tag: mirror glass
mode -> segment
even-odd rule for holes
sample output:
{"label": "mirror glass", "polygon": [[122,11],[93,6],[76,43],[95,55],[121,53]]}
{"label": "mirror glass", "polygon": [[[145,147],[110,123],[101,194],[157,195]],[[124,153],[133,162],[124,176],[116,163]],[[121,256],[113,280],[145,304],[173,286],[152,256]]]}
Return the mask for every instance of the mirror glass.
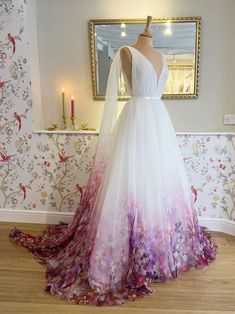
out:
{"label": "mirror glass", "polygon": [[[163,98],[196,98],[198,95],[198,77],[199,55],[199,45],[200,17],[194,18],[175,18],[160,20],[152,20],[151,29],[153,37],[153,46],[162,51],[166,58],[169,70],[169,76],[164,91]],[[126,45],[130,45],[134,43],[138,37],[138,34],[143,31],[146,23],[145,19],[141,20],[90,20],[90,38],[91,60],[93,87],[93,98],[103,100],[105,94],[108,76],[112,61],[119,47]],[[119,88],[119,98],[120,100],[129,98],[126,88],[124,77],[121,73]]]}

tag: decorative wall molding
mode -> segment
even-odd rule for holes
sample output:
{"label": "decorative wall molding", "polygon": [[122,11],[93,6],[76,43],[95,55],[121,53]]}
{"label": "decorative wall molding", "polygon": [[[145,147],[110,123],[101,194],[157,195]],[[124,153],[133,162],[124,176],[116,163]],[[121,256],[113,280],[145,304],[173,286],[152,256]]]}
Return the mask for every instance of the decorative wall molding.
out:
{"label": "decorative wall molding", "polygon": [[[98,135],[99,133],[99,131],[80,130],[81,131],[67,130],[56,130],[52,131],[46,130],[33,130],[33,133],[38,134],[83,134]],[[190,132],[185,131],[177,132],[176,130],[175,134],[180,136],[181,135],[212,135],[216,136],[223,135],[231,135],[235,136],[235,132],[224,132],[220,131],[214,132],[198,132],[200,131]]]}
{"label": "decorative wall molding", "polygon": [[[72,220],[74,213],[66,212],[61,212],[53,211],[47,212],[36,210],[28,211],[30,210],[10,209],[4,208],[6,209],[0,209],[0,222],[9,222],[22,223],[20,222],[27,223],[54,224],[56,224],[62,221],[68,223]],[[235,236],[235,221],[231,221],[227,219],[222,219],[206,217],[200,218],[199,216],[199,224],[208,228],[208,230],[221,232]]]}

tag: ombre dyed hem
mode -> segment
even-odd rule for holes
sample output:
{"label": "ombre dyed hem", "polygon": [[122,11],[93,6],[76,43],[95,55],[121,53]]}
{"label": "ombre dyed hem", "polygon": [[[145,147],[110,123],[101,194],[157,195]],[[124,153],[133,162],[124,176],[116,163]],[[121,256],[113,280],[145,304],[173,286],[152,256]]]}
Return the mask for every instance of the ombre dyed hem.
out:
{"label": "ombre dyed hem", "polygon": [[[129,267],[122,280],[111,287],[94,281],[89,276],[89,262],[86,254],[77,257],[77,261],[73,257],[73,262],[70,269],[66,272],[64,260],[68,260],[69,256],[63,256],[63,262],[60,263],[58,253],[65,246],[66,241],[60,246],[49,247],[46,243],[45,239],[58,239],[58,235],[64,233],[68,225],[62,222],[60,224],[49,226],[42,236],[36,236],[34,237],[15,228],[12,229],[9,235],[11,241],[28,248],[38,262],[47,265],[45,276],[48,281],[44,291],[53,294],[57,294],[59,298],[71,302],[78,304],[90,304],[98,306],[105,305],[116,305],[123,304],[125,300],[131,300],[152,294],[155,290],[149,286],[153,282],[162,282],[176,279],[181,272],[185,272],[191,269],[203,268],[216,259],[217,249],[217,245],[214,238],[206,227],[198,226],[195,228],[196,232],[192,233],[189,227],[187,234],[183,233],[183,238],[186,239],[180,247],[179,245],[182,235],[182,231],[179,227],[180,224],[175,223],[175,241],[171,242],[173,250],[173,264],[169,255],[161,255],[161,252],[152,252],[152,248],[146,244],[146,253],[142,248],[142,242],[138,239],[143,238],[143,233],[134,235],[132,241],[133,245],[129,258]],[[189,246],[193,247],[193,251],[187,251]],[[75,256],[74,251],[70,251],[70,255]],[[158,241],[164,241],[160,237]],[[186,250],[189,255],[185,255]],[[42,244],[44,239],[44,247]]]}

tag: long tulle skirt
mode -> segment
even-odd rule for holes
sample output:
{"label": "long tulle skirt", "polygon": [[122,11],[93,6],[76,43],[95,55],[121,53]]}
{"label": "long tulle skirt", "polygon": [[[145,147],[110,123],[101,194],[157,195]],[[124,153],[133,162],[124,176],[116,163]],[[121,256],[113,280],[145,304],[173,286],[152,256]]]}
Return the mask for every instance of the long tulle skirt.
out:
{"label": "long tulle skirt", "polygon": [[134,97],[126,103],[116,123],[110,142],[110,152],[108,161],[98,163],[93,168],[78,208],[70,224],[62,222],[56,225],[48,225],[40,236],[36,236],[26,233],[15,227],[9,233],[10,240],[27,248],[38,261],[46,266],[46,282],[45,291],[76,303],[103,305],[123,304],[125,298],[133,300],[137,297],[151,294],[154,290],[148,285],[152,282],[161,282],[177,278],[178,274],[196,268],[203,268],[216,259],[217,244],[207,228],[199,225],[194,206],[194,200],[187,176],[185,167],[171,120],[163,102],[139,99]]}

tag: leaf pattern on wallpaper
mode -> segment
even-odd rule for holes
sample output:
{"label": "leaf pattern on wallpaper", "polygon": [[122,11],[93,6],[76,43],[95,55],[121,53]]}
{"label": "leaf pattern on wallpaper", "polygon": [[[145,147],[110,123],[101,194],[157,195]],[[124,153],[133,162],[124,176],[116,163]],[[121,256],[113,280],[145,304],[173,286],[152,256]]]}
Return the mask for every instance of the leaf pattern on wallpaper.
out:
{"label": "leaf pattern on wallpaper", "polygon": [[[24,0],[0,0],[0,207],[7,208],[31,210],[45,210],[74,212],[79,204],[92,167],[97,139],[96,135],[57,134],[33,134],[33,122],[31,88],[28,52],[28,39],[26,35],[26,4]],[[198,216],[235,220],[235,136],[229,135],[210,136],[206,135],[179,135],[178,140],[181,148],[195,201]]]}
{"label": "leaf pattern on wallpaper", "polygon": [[196,187],[198,193],[197,212],[199,216],[206,215],[215,218],[223,218],[231,220],[235,220],[235,148],[234,143],[235,139],[235,135],[217,135],[213,136],[191,135],[186,135],[179,138],[179,142],[184,155],[190,156],[184,160],[191,180]]}
{"label": "leaf pattern on wallpaper", "polygon": [[5,14],[8,15],[6,14],[11,14],[13,11],[14,6],[13,2],[16,2],[13,0],[0,0],[0,11],[1,15]]}

